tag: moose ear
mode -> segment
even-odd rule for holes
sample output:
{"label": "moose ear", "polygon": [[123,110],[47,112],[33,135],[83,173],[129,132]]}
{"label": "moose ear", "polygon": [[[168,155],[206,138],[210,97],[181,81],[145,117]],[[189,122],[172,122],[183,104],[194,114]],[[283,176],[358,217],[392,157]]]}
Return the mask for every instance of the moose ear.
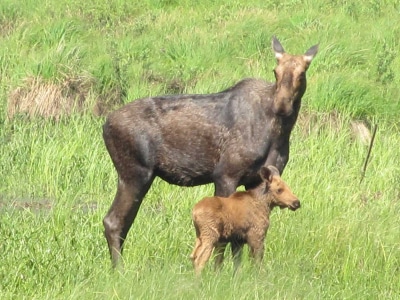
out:
{"label": "moose ear", "polygon": [[306,52],[304,55],[304,59],[307,63],[311,63],[311,62],[315,56],[317,54],[319,45],[317,44],[313,46],[308,50]]}
{"label": "moose ear", "polygon": [[275,56],[278,60],[282,57],[285,52],[284,49],[278,39],[274,36],[272,40],[272,46],[274,53],[275,51]]}

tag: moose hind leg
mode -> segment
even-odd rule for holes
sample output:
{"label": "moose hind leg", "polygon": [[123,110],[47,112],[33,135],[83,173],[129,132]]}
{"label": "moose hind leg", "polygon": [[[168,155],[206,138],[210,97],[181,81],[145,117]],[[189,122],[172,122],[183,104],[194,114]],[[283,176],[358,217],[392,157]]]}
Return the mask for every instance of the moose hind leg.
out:
{"label": "moose hind leg", "polygon": [[143,198],[147,192],[154,178],[151,174],[153,172],[147,172],[146,176],[135,176],[135,180],[124,180],[119,177],[117,192],[114,200],[107,214],[103,219],[103,223],[105,230],[105,235],[107,240],[113,267],[116,267],[122,253],[124,241],[125,241],[127,234],[137,214]]}
{"label": "moose hind leg", "polygon": [[134,122],[127,111],[117,111],[109,116],[103,127],[103,136],[104,142],[118,175],[118,185],[116,194],[113,202],[106,216],[104,217],[103,222],[105,229],[105,233],[113,265],[115,267],[121,255],[124,241],[130,228],[134,221],[142,201],[154,179],[155,152],[156,148],[150,135],[146,134],[146,130],[138,130]]}

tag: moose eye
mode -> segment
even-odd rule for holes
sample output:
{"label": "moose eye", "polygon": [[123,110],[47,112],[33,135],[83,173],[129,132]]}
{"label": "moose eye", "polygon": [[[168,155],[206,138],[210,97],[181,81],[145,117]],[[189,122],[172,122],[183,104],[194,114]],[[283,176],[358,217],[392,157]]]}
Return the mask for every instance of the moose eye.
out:
{"label": "moose eye", "polygon": [[277,190],[277,194],[281,194],[283,191],[283,189],[282,188],[278,188]]}

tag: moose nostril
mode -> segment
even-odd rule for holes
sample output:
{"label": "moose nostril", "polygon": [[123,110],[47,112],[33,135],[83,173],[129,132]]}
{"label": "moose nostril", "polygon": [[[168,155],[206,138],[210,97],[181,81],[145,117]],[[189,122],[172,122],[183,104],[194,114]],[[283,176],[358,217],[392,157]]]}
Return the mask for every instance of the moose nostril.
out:
{"label": "moose nostril", "polygon": [[301,201],[297,200],[293,202],[293,206],[296,208],[300,208],[301,204],[300,206],[300,202]]}

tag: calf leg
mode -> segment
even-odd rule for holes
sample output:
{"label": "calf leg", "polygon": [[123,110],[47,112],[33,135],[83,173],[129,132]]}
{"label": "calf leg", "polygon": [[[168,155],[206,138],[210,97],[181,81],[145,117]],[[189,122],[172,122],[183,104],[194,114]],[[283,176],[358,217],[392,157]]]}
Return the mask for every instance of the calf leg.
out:
{"label": "calf leg", "polygon": [[201,244],[201,240],[197,237],[196,238],[195,245],[193,250],[190,256],[191,259],[194,264],[194,261],[196,257],[196,255]]}
{"label": "calf leg", "polygon": [[213,243],[207,240],[201,239],[200,240],[200,245],[196,248],[195,249],[192,255],[193,264],[196,274],[199,275],[203,269],[205,265],[209,259],[212,253],[214,247]]}
{"label": "calf leg", "polygon": [[214,250],[215,256],[215,264],[214,266],[215,270],[219,270],[221,267],[224,259],[224,255],[226,247],[226,243],[222,244],[218,244],[215,248]]}
{"label": "calf leg", "polygon": [[232,255],[234,263],[234,267],[235,273],[239,268],[241,263],[242,253],[243,248],[244,244],[240,242],[236,241],[232,241],[231,243],[231,247]]}
{"label": "calf leg", "polygon": [[251,235],[253,236],[248,237],[248,242],[247,240],[250,250],[250,255],[252,258],[256,263],[260,263],[262,261],[264,253],[264,236],[255,235]]}
{"label": "calf leg", "polygon": [[143,198],[147,192],[154,178],[151,174],[151,172],[147,172],[146,176],[136,176],[135,180],[124,180],[120,178],[119,179],[117,191],[115,198],[107,214],[103,219],[103,223],[105,230],[105,235],[107,240],[113,267],[116,267],[123,250],[123,244],[126,238],[128,232],[137,214]]}

